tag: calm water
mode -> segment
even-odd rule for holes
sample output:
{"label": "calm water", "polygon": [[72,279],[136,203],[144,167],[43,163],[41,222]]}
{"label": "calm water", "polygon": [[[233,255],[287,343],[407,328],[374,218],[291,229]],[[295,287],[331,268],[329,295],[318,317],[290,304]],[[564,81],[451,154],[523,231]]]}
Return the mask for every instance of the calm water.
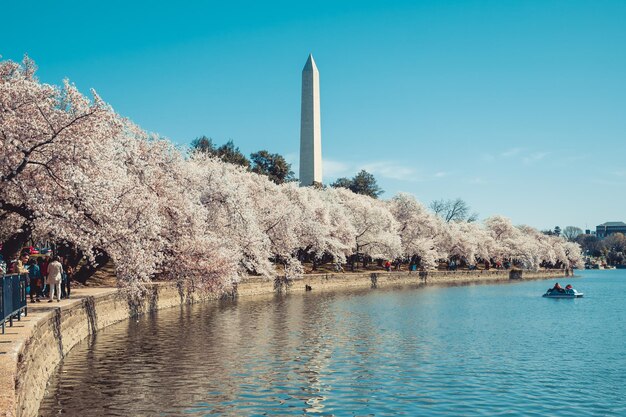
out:
{"label": "calm water", "polygon": [[534,281],[495,285],[350,292],[297,294],[260,300],[206,304],[163,311],[105,329],[70,352],[53,377],[40,411],[42,415],[96,416],[315,415],[356,416],[424,415],[443,416],[507,415],[540,416],[626,415],[626,270],[609,271],[582,271],[582,277],[563,281],[585,293],[584,299],[568,300],[545,299],[539,296],[554,282]]}

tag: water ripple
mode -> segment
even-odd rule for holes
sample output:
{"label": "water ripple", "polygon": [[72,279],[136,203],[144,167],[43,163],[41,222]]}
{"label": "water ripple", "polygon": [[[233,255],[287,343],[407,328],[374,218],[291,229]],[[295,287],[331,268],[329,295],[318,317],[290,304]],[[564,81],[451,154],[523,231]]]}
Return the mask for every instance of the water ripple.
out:
{"label": "water ripple", "polygon": [[593,297],[593,294],[621,294],[626,287],[626,274],[620,271],[593,272],[574,283],[591,297],[578,300],[547,300],[539,297],[547,283],[539,281],[503,285],[364,291],[278,296],[274,299],[199,305],[163,311],[105,329],[70,352],[53,377],[40,411],[41,416],[179,416],[306,415],[329,416],[626,416],[625,304],[619,296]]}

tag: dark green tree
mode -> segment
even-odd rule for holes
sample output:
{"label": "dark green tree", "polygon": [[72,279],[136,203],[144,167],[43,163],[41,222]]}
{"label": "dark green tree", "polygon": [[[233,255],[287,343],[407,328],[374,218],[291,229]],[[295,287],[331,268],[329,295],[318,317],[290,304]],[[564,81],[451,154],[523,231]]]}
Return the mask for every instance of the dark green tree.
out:
{"label": "dark green tree", "polygon": [[340,178],[338,178],[335,182],[331,184],[332,187],[337,188],[342,188],[351,189],[352,185],[352,180],[344,177]]}
{"label": "dark green tree", "polygon": [[216,149],[212,139],[205,136],[202,136],[195,139],[191,142],[191,146],[190,153],[199,152],[205,153],[211,155],[215,155]]}
{"label": "dark green tree", "polygon": [[372,174],[364,170],[362,170],[351,179],[345,178],[346,177],[339,178],[331,184],[332,187],[337,188],[346,188],[355,193],[369,196],[373,198],[378,198],[384,191],[379,187],[375,178]]}
{"label": "dark green tree", "polygon": [[251,171],[261,175],[265,175],[269,177],[269,179],[278,184],[281,184],[286,182],[295,181],[294,173],[291,169],[291,165],[279,154],[270,154],[266,149],[250,154],[251,166]]}
{"label": "dark green tree", "polygon": [[608,263],[612,265],[618,265],[623,263],[626,253],[626,237],[621,233],[615,233],[606,237],[602,242],[604,247],[603,251],[606,257]]}
{"label": "dark green tree", "polygon": [[250,166],[250,162],[242,152],[240,152],[239,148],[234,146],[233,140],[229,140],[227,143],[217,148],[215,154],[221,159],[225,162],[243,166],[248,167]]}
{"label": "dark green tree", "polygon": [[215,146],[212,139],[205,136],[202,136],[192,141],[190,151],[191,153],[200,152],[219,158],[225,162],[243,166],[249,169],[250,165],[250,162],[242,152],[234,144],[232,139],[226,143],[218,147]]}
{"label": "dark green tree", "polygon": [[591,256],[597,257],[602,255],[602,251],[604,247],[603,243],[597,236],[588,234],[581,234],[576,237],[576,241],[581,247],[584,253]]}

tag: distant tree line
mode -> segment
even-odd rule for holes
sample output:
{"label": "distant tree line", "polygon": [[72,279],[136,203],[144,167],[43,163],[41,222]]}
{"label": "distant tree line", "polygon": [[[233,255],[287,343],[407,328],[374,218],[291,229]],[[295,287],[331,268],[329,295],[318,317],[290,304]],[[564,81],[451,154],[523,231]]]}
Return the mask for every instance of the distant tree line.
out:
{"label": "distant tree line", "polygon": [[201,153],[213,156],[220,159],[224,162],[242,166],[255,173],[266,176],[272,181],[277,184],[282,184],[287,182],[298,181],[294,173],[291,169],[291,166],[282,155],[276,153],[272,154],[266,150],[262,150],[252,153],[249,159],[235,146],[232,140],[218,147],[214,143],[212,139],[205,136],[201,136],[192,141],[190,153]]}
{"label": "distant tree line", "polygon": [[609,265],[617,265],[624,264],[626,260],[626,236],[621,233],[614,233],[603,239],[599,239],[597,236],[589,234],[581,234],[576,237],[574,241],[580,245],[584,254],[595,257],[604,257]]}
{"label": "distant tree line", "polygon": [[344,178],[346,177],[339,178],[331,184],[332,187],[337,188],[346,188],[357,194],[365,195],[377,199],[384,191],[378,185],[374,175],[364,170],[362,170],[352,178]]}
{"label": "distant tree line", "polygon": [[[193,140],[191,144],[190,153],[200,153],[216,157],[224,162],[242,166],[255,173],[266,176],[277,184],[281,184],[298,180],[292,170],[290,165],[282,155],[262,150],[252,153],[248,159],[234,144],[233,139],[218,147],[211,138],[203,135]],[[374,175],[363,169],[352,178],[339,178],[330,185],[334,188],[346,188],[357,194],[365,195],[377,199],[384,191],[378,185]]]}
{"label": "distant tree line", "polygon": [[[206,154],[216,157],[224,162],[242,166],[255,173],[266,176],[276,184],[282,184],[286,182],[298,181],[290,165],[283,156],[277,153],[273,154],[265,150],[252,153],[249,159],[234,145],[233,139],[218,147],[211,137],[201,136],[192,141],[190,152]],[[433,213],[446,222],[474,222],[478,220],[478,213],[472,212],[469,205],[460,197],[455,199],[441,199],[432,201],[429,206]],[[375,176],[365,170],[361,170],[352,178],[343,177],[337,178],[330,186],[334,188],[345,188],[356,194],[365,195],[377,200],[384,191],[378,184]],[[557,225],[554,231],[544,231],[543,234],[560,236],[560,229]]]}
{"label": "distant tree line", "polygon": [[595,234],[585,234],[581,228],[573,226],[567,226],[562,229],[558,225],[552,230],[545,230],[541,233],[552,236],[560,236],[570,242],[578,243],[581,247],[583,254],[593,257],[604,257],[609,265],[617,265],[625,263],[626,259],[626,236],[621,233],[612,234],[602,239],[598,238]]}

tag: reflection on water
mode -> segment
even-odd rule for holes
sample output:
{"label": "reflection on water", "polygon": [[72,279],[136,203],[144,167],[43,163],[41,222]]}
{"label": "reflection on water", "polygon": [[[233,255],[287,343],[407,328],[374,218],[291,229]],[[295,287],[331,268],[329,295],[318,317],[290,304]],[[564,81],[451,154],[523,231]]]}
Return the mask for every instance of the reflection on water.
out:
{"label": "reflection on water", "polygon": [[462,287],[296,294],[263,299],[188,306],[167,310],[109,327],[76,347],[60,365],[50,384],[39,414],[76,416],[333,415],[535,415],[539,416],[626,415],[624,388],[626,381],[625,339],[626,304],[622,296],[626,287],[626,274],[621,271],[592,271],[572,283],[587,295],[581,300],[552,300],[539,297],[551,283],[544,281]]}

